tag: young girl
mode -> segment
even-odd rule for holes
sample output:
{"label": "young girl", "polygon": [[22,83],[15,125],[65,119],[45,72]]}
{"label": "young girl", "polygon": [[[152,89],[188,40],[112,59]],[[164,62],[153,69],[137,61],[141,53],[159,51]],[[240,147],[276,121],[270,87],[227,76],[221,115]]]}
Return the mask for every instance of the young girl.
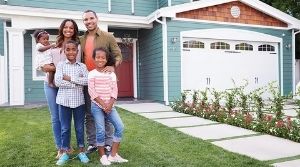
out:
{"label": "young girl", "polygon": [[[33,34],[35,38],[37,44],[36,45],[36,69],[38,70],[42,70],[40,69],[45,68],[48,66],[54,66],[52,59],[51,53],[50,49],[55,47],[56,46],[55,42],[54,44],[50,44],[49,41],[49,35],[46,31],[42,30],[36,30]],[[53,84],[54,77],[54,73],[56,72],[48,72],[48,83],[50,87],[55,87],[54,82]]]}
{"label": "young girl", "polygon": [[65,42],[64,46],[64,50],[67,60],[59,62],[56,68],[55,83],[59,88],[56,99],[56,102],[59,106],[59,115],[61,123],[62,150],[63,152],[62,156],[59,159],[56,164],[61,165],[65,164],[69,160],[68,150],[70,150],[71,126],[72,114],[73,114],[77,143],[80,152],[77,157],[79,158],[82,163],[88,163],[89,159],[84,152],[84,122],[85,112],[83,88],[84,85],[87,85],[87,78],[88,72],[86,66],[82,63],[76,61],[76,57],[78,52],[78,43],[72,40],[70,40]]}
{"label": "young girl", "polygon": [[[114,72],[109,73],[101,71],[107,66],[114,66],[115,62],[114,58],[108,53],[108,51],[102,48],[94,49],[92,57],[93,57],[96,68],[88,73],[88,88],[90,96],[92,101],[91,106],[91,111],[95,121],[96,131],[96,138],[99,156],[100,156],[100,163],[103,165],[109,165],[113,162],[117,162],[120,163],[124,162],[128,162],[128,160],[122,158],[118,153],[120,143],[123,134],[124,126],[120,117],[114,106],[113,106],[117,98],[118,89],[117,86],[116,76]],[[105,140],[105,134],[104,119],[108,119],[113,125],[115,129],[111,153],[108,157],[105,154],[104,148]]]}

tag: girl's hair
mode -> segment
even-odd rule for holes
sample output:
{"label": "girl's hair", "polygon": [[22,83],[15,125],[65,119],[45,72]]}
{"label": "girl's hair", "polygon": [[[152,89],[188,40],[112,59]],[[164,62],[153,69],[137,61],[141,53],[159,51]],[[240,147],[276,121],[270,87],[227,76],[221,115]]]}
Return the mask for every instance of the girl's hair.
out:
{"label": "girl's hair", "polygon": [[35,30],[33,34],[34,37],[37,43],[38,43],[39,39],[43,36],[42,35],[46,34],[44,35],[49,35],[45,30],[39,29],[37,30]]}
{"label": "girl's hair", "polygon": [[74,29],[74,33],[72,37],[71,36],[71,40],[73,40],[77,42],[79,41],[78,36],[78,27],[76,23],[73,19],[66,19],[64,20],[63,20],[59,28],[59,30],[56,43],[57,45],[57,47],[61,48],[63,44],[64,40],[63,29],[66,23],[67,22],[69,21],[73,23]]}
{"label": "girl's hair", "polygon": [[100,47],[101,48],[96,48],[93,50],[93,54],[92,56],[94,60],[96,56],[96,52],[99,51],[101,51],[105,53],[107,61],[108,62],[104,65],[107,66],[114,66],[115,64],[115,58],[109,51],[105,49]]}
{"label": "girl's hair", "polygon": [[64,49],[66,45],[69,44],[74,44],[76,47],[77,50],[78,48],[79,43],[77,41],[71,40],[69,40],[65,42],[64,45]]}

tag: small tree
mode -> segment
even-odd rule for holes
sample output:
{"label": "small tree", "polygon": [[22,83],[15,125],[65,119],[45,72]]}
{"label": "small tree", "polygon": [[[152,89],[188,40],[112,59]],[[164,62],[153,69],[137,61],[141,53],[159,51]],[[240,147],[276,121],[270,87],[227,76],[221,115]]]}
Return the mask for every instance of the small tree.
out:
{"label": "small tree", "polygon": [[264,104],[263,99],[261,95],[263,94],[265,90],[264,87],[263,87],[256,89],[252,92],[250,94],[250,98],[253,104],[252,103],[253,107],[252,108],[256,113],[258,120],[262,120],[263,118],[263,114],[262,110],[264,106]]}

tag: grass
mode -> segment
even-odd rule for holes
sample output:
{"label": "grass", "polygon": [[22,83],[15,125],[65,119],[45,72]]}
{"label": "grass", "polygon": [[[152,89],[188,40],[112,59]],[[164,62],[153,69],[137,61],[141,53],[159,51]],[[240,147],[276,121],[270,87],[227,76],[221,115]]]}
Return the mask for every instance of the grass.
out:
{"label": "grass", "polygon": [[[182,167],[248,167],[260,167],[269,166],[266,162],[262,162],[251,158],[226,151],[206,141],[189,136],[178,131],[124,110],[118,110],[125,125],[125,133],[119,154],[128,159],[129,163],[112,165],[112,166],[145,167]],[[55,166],[55,159],[56,151],[54,147],[54,143],[51,128],[50,116],[47,108],[22,109],[8,108],[0,108],[0,166],[37,166],[41,167]],[[76,159],[70,161],[64,166],[99,166],[98,155],[94,153],[90,155],[91,162],[86,165],[83,165]],[[75,141],[74,132],[72,132],[72,144],[75,149]]]}

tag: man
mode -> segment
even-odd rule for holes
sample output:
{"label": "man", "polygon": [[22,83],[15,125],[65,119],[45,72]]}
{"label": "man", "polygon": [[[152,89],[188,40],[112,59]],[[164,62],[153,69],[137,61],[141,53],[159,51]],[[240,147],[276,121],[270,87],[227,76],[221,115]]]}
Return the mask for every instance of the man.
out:
{"label": "man", "polygon": [[[98,26],[98,18],[95,12],[91,10],[86,10],[83,14],[83,22],[87,30],[84,35],[80,37],[80,42],[82,49],[82,62],[86,64],[88,71],[90,71],[95,68],[92,56],[93,50],[100,47],[104,48],[111,52],[113,56],[115,56],[116,61],[115,66],[108,66],[102,71],[107,72],[114,72],[116,67],[121,63],[122,57],[120,49],[113,35],[107,32],[101,31]],[[96,131],[93,117],[91,113],[91,101],[90,97],[88,93],[88,89],[89,88],[85,87],[84,92],[85,96],[86,112],[86,117],[85,121],[88,146],[87,153],[91,153],[97,150],[96,143]],[[105,121],[106,132],[105,143],[106,147],[109,152],[112,144],[113,128],[112,124],[106,120]]]}

